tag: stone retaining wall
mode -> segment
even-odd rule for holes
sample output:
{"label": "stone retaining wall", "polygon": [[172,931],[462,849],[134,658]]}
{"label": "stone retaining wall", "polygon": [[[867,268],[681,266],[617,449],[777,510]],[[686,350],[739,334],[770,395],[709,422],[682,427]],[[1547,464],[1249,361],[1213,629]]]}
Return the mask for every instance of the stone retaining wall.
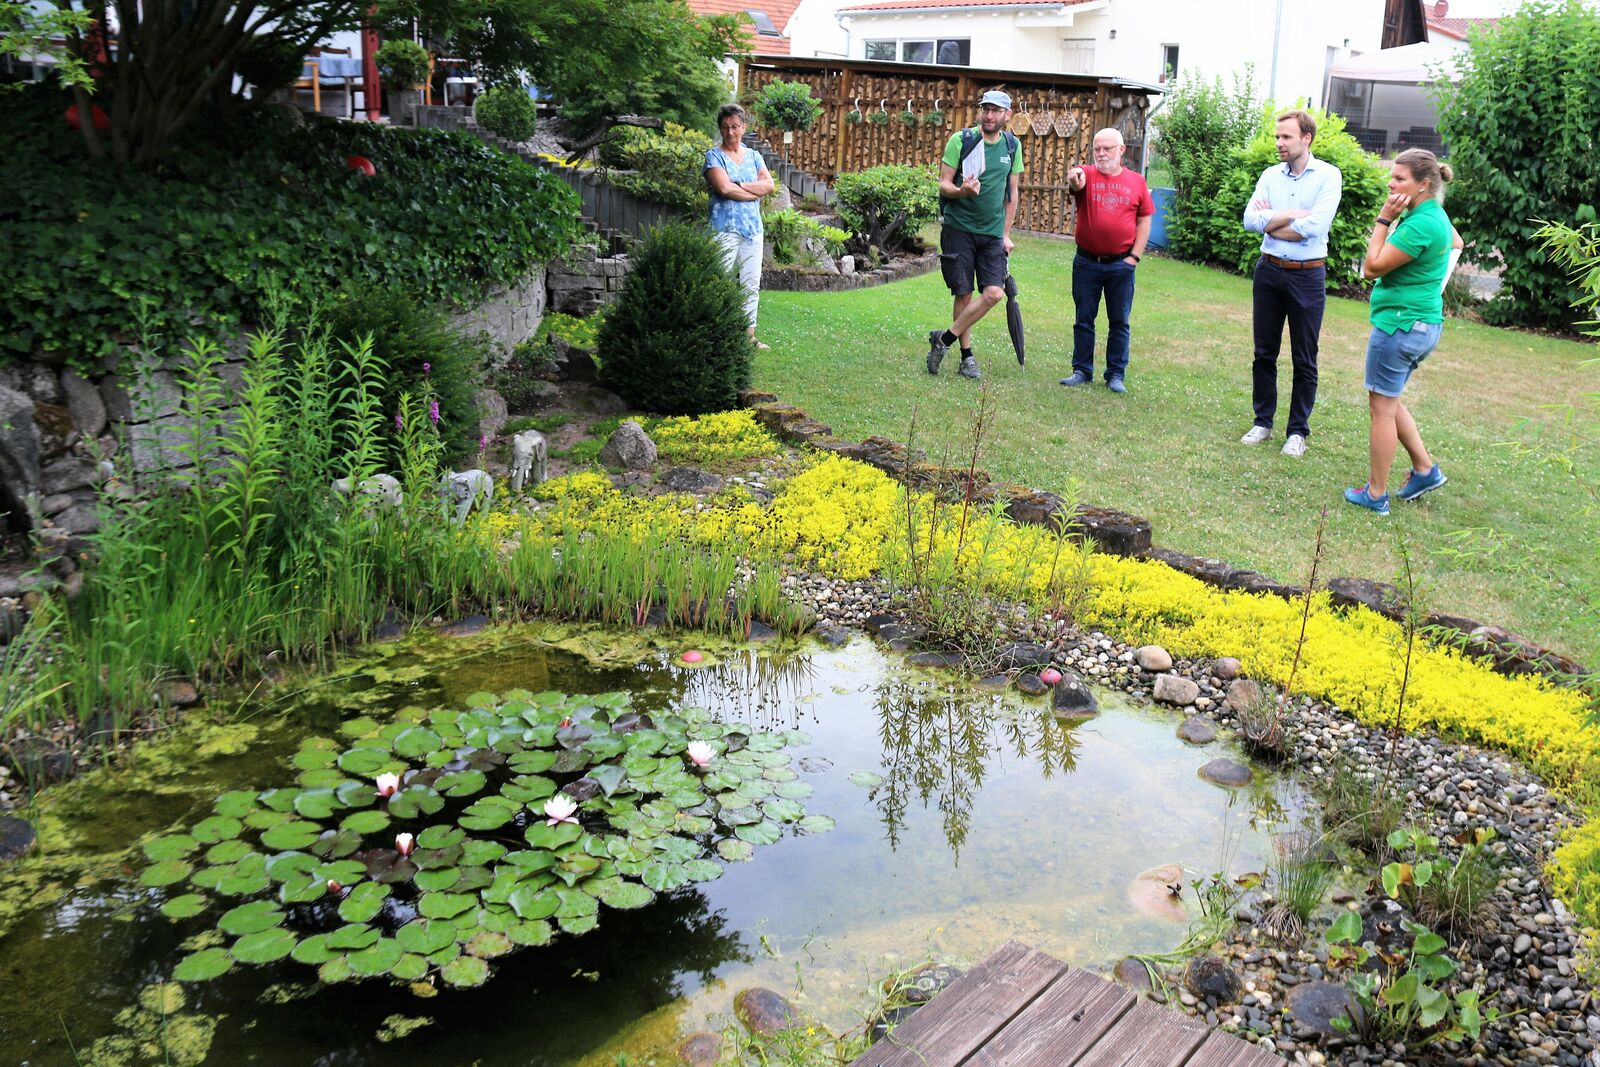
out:
{"label": "stone retaining wall", "polygon": [[549,310],[582,317],[592,314],[601,306],[615,304],[620,295],[628,267],[628,255],[601,256],[597,247],[584,244],[565,260],[554,261],[549,265]]}
{"label": "stone retaining wall", "polygon": [[495,349],[495,357],[502,361],[519,344],[531,338],[537,333],[548,305],[547,268],[541,268],[526,276],[517,284],[491,294],[486,300],[473,309],[450,316],[452,324],[467,332],[480,332],[487,335]]}
{"label": "stone retaining wall", "polygon": [[887,283],[926,274],[937,268],[940,254],[934,251],[917,256],[903,257],[875,270],[849,274],[778,267],[764,268],[762,276],[762,288],[766,290],[815,292],[852,290],[873,287]]}

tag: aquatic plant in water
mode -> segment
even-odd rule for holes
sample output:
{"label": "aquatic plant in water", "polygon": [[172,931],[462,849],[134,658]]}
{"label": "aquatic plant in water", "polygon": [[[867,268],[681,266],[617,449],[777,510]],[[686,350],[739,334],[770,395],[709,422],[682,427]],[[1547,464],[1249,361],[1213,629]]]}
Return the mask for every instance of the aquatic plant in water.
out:
{"label": "aquatic plant in water", "polygon": [[644,908],[660,893],[720,877],[722,861],[741,861],[790,832],[822,832],[834,826],[830,818],[806,814],[801,802],[812,791],[789,766],[785,745],[807,742],[801,731],[765,731],[714,722],[703,708],[653,715],[631,709],[627,693],[581,696],[515,691],[470,696],[466,710],[409,711],[385,726],[363,717],[342,724],[345,743],[321,737],[305,740],[291,762],[300,770],[297,787],[223,792],[208,819],[145,843],[144,885],[194,889],[168,898],[161,910],[176,920],[223,908],[214,923],[226,944],[200,948],[177,964],[173,977],[185,982],[213,979],[239,963],[266,964],[289,958],[314,967],[325,982],[381,977],[413,982],[434,976],[455,987],[481,985],[498,956],[596,928],[601,907]]}

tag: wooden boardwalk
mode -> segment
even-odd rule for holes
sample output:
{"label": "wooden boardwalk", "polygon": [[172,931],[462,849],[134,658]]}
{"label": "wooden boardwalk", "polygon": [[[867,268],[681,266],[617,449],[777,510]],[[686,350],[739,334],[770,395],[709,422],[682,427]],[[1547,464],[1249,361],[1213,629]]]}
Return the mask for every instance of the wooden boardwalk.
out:
{"label": "wooden boardwalk", "polygon": [[1283,1060],[1239,1038],[1201,1026],[1173,1010],[1162,1008],[1116,984],[1078,969],[1012,940],[911,1015],[908,1020],[852,1063],[851,1067],[1283,1067]]}

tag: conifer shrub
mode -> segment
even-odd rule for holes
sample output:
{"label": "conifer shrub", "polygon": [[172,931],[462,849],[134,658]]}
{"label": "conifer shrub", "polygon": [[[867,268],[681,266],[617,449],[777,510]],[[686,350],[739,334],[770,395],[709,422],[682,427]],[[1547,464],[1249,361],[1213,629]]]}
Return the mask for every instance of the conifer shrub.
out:
{"label": "conifer shrub", "polygon": [[597,338],[603,377],[633,409],[671,415],[693,415],[735,408],[738,391],[749,384],[752,352],[742,290],[707,230],[685,224],[669,223],[653,229],[633,259],[618,303],[607,316]]}
{"label": "conifer shrub", "polygon": [[537,109],[527,90],[518,83],[503,83],[491,87],[478,98],[475,107],[475,116],[478,122],[492,132],[516,142],[525,141],[532,137],[537,127]]}

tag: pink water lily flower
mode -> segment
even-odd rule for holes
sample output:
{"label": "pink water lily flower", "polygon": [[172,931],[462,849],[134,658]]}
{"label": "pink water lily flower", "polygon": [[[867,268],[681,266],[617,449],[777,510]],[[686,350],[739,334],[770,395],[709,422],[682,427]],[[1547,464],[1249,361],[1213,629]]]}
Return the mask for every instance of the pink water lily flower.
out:
{"label": "pink water lily flower", "polygon": [[379,775],[376,780],[376,793],[378,797],[387,799],[398,791],[400,780],[399,775],[395,773],[385,773]]}
{"label": "pink water lily flower", "polygon": [[337,895],[342,893],[343,887],[337,880],[329,879],[326,883],[327,891],[331,894]]}
{"label": "pink water lily flower", "polygon": [[689,743],[686,749],[686,754],[694,766],[703,768],[711,763],[715,755],[715,751],[709,743],[702,741],[695,741]]}
{"label": "pink water lily flower", "polygon": [[409,833],[401,833],[396,835],[394,844],[396,849],[401,856],[409,856],[414,849],[414,836]]}
{"label": "pink water lily flower", "polygon": [[547,817],[547,825],[552,827],[564,822],[568,823],[577,824],[577,819],[573,816],[577,809],[577,804],[567,795],[559,793],[545,802],[544,812]]}

